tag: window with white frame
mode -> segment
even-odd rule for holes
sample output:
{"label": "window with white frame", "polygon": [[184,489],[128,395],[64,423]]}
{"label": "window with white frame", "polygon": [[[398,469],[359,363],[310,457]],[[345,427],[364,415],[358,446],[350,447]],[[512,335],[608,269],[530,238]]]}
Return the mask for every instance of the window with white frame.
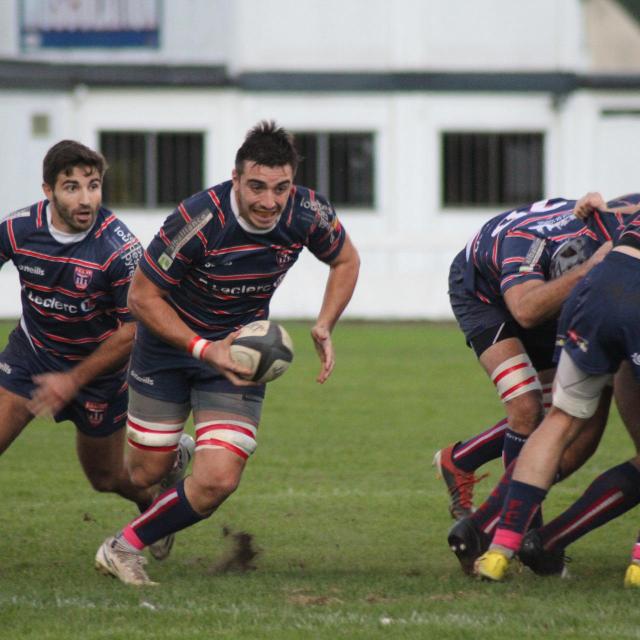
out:
{"label": "window with white frame", "polygon": [[375,189],[374,179],[375,155],[374,134],[370,132],[307,132],[301,131],[295,133],[295,145],[302,159],[299,165],[295,180],[298,184],[314,189],[329,199],[336,208],[373,208]]}
{"label": "window with white frame", "polygon": [[444,207],[468,207],[509,206],[542,199],[544,192],[544,134],[540,132],[488,132],[442,132],[441,140],[442,203]]}
{"label": "window with white frame", "polygon": [[149,208],[174,207],[183,199],[203,189],[204,165],[204,134],[199,132],[135,132],[101,131],[100,136],[100,148],[109,165],[103,189],[105,202],[110,206]]}

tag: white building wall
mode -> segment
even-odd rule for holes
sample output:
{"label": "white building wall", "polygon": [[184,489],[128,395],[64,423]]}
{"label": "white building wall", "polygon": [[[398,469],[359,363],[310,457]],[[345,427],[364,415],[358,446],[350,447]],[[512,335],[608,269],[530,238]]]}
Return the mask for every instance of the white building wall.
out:
{"label": "white building wall", "polygon": [[226,64],[233,72],[263,70],[457,70],[508,70],[575,69],[581,65],[585,54],[582,45],[585,27],[581,0],[538,0],[534,3],[509,0],[353,0],[172,0],[161,1],[161,36],[159,49],[129,49],[20,51],[18,0],[1,0],[0,5],[0,56],[24,55],[28,58],[54,61],[133,62]]}
{"label": "white building wall", "polygon": [[[423,0],[308,0],[282,0],[265,12],[263,0],[241,0],[234,5],[236,38],[231,63],[234,70],[372,70],[509,70],[573,69],[581,63],[583,52],[580,45],[583,29],[580,0],[540,0],[534,3],[509,0]],[[269,37],[264,34],[279,34],[283,37]]]}
{"label": "white building wall", "polygon": [[[453,257],[468,238],[496,210],[443,210],[440,201],[439,135],[442,130],[505,131],[530,130],[543,131],[547,135],[546,182],[548,195],[575,197],[590,188],[600,188],[609,196],[633,190],[636,168],[629,162],[612,162],[619,154],[604,151],[624,137],[625,120],[603,121],[599,113],[603,105],[640,108],[640,96],[615,96],[606,100],[584,93],[558,105],[547,96],[522,94],[483,95],[465,94],[323,94],[311,97],[278,93],[249,95],[231,90],[99,90],[83,88],[70,95],[49,96],[45,103],[37,93],[11,96],[1,102],[2,135],[14,152],[0,159],[0,165],[7,179],[0,182],[0,197],[6,212],[41,198],[40,162],[50,144],[68,135],[96,147],[101,130],[198,130],[206,132],[206,178],[209,185],[229,178],[235,152],[246,130],[261,118],[273,117],[292,130],[372,130],[376,137],[376,204],[375,209],[339,212],[363,258],[361,282],[348,312],[351,317],[450,318],[446,289],[448,265]],[[316,313],[320,303],[320,284],[326,276],[326,268],[308,255],[291,271],[274,300],[275,315],[306,318]],[[169,211],[118,210],[119,214],[146,245]],[[13,292],[0,300],[1,315],[17,314],[17,281],[11,268],[0,272],[1,291]],[[52,118],[52,135],[42,139],[33,139],[29,130],[31,114],[46,107]]]}
{"label": "white building wall", "polygon": [[[640,177],[638,169],[640,165],[640,112],[633,114],[625,114],[606,116],[599,119],[596,130],[595,143],[596,149],[602,149],[602,153],[596,153],[594,165],[594,187],[606,186],[607,192],[613,195],[621,195],[632,192],[637,192],[640,187]],[[629,171],[619,170],[622,163],[635,169],[636,176],[629,175]]]}
{"label": "white building wall", "polygon": [[[339,212],[362,255],[362,276],[348,316],[378,318],[451,318],[446,292],[448,264],[474,231],[497,210],[443,210],[440,192],[440,135],[443,130],[542,131],[546,135],[545,195],[574,197],[596,188],[609,197],[638,189],[636,170],[640,143],[640,92],[579,91],[564,97],[533,93],[421,92],[296,93],[283,91],[258,93],[232,88],[97,89],[79,86],[70,91],[11,90],[0,86],[0,137],[4,147],[0,159],[0,202],[4,213],[40,199],[41,164],[45,151],[55,142],[68,136],[97,147],[100,130],[197,130],[205,132],[206,182],[210,185],[229,178],[235,153],[246,130],[261,118],[274,118],[291,130],[375,131],[376,156],[375,209]],[[505,0],[398,0],[391,6],[387,0],[235,0],[165,0],[161,50],[148,52],[46,52],[47,60],[117,62],[131,61],[224,64],[232,74],[248,71],[582,71],[589,60],[584,33],[583,3],[578,0],[541,0],[533,4]],[[274,300],[273,311],[278,316],[309,317],[316,313],[327,268],[306,255],[288,276]],[[0,56],[18,56],[17,1],[0,2]],[[119,214],[145,244],[149,242],[169,211],[119,210]],[[18,315],[17,276],[9,265],[0,270],[0,316]],[[32,115],[48,114],[51,131],[40,138],[31,134]],[[627,112],[608,117],[601,112],[615,110]],[[45,54],[28,54],[27,59],[43,58]]]}
{"label": "white building wall", "polygon": [[18,3],[16,1],[0,2],[0,57],[9,57],[16,56],[19,51],[18,14]]}

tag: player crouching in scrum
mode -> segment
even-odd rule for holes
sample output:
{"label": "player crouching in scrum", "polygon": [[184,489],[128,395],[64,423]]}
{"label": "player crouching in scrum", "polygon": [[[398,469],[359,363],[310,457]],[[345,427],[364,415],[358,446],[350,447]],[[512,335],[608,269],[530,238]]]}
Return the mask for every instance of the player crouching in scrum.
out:
{"label": "player crouching in scrum", "polygon": [[[628,223],[613,250],[575,290],[563,309],[559,325],[563,346],[554,383],[553,406],[542,423],[526,443],[508,481],[504,505],[488,551],[477,560],[475,570],[481,577],[495,581],[503,580],[512,559],[519,550],[526,531],[555,479],[563,453],[584,430],[585,426],[598,409],[603,392],[625,360],[637,383],[640,379],[640,360],[637,353],[640,340],[640,313],[636,302],[640,291],[640,211]],[[635,547],[625,581],[626,586],[640,586],[640,547]],[[637,468],[631,464],[617,467],[616,473],[637,482]],[[617,486],[605,487],[608,498],[619,492]]]}

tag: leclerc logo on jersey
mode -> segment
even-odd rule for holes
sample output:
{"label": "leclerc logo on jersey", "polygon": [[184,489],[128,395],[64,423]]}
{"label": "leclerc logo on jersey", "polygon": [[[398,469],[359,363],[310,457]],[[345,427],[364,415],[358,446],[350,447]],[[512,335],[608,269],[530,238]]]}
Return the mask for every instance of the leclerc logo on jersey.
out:
{"label": "leclerc logo on jersey", "polygon": [[91,280],[93,274],[92,270],[76,266],[74,272],[74,283],[76,288],[80,290],[86,290]]}

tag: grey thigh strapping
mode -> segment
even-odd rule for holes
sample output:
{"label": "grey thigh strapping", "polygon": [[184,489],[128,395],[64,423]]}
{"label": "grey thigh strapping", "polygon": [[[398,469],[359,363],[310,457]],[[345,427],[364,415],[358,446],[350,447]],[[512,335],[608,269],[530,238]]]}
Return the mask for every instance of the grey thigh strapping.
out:
{"label": "grey thigh strapping", "polygon": [[152,398],[141,394],[129,387],[129,414],[146,421],[173,422],[185,422],[191,410],[189,403],[173,403]]}
{"label": "grey thigh strapping", "polygon": [[129,386],[129,403],[127,423],[127,435],[129,444],[134,447],[156,451],[173,451],[177,447],[186,421],[189,415],[190,409],[189,403],[172,403],[142,395]]}
{"label": "grey thigh strapping", "polygon": [[260,420],[263,403],[263,397],[249,392],[241,393],[230,393],[216,392],[197,389],[192,389],[191,394],[191,402],[194,413],[197,414],[208,411],[232,414],[244,417],[254,424],[258,424]]}

